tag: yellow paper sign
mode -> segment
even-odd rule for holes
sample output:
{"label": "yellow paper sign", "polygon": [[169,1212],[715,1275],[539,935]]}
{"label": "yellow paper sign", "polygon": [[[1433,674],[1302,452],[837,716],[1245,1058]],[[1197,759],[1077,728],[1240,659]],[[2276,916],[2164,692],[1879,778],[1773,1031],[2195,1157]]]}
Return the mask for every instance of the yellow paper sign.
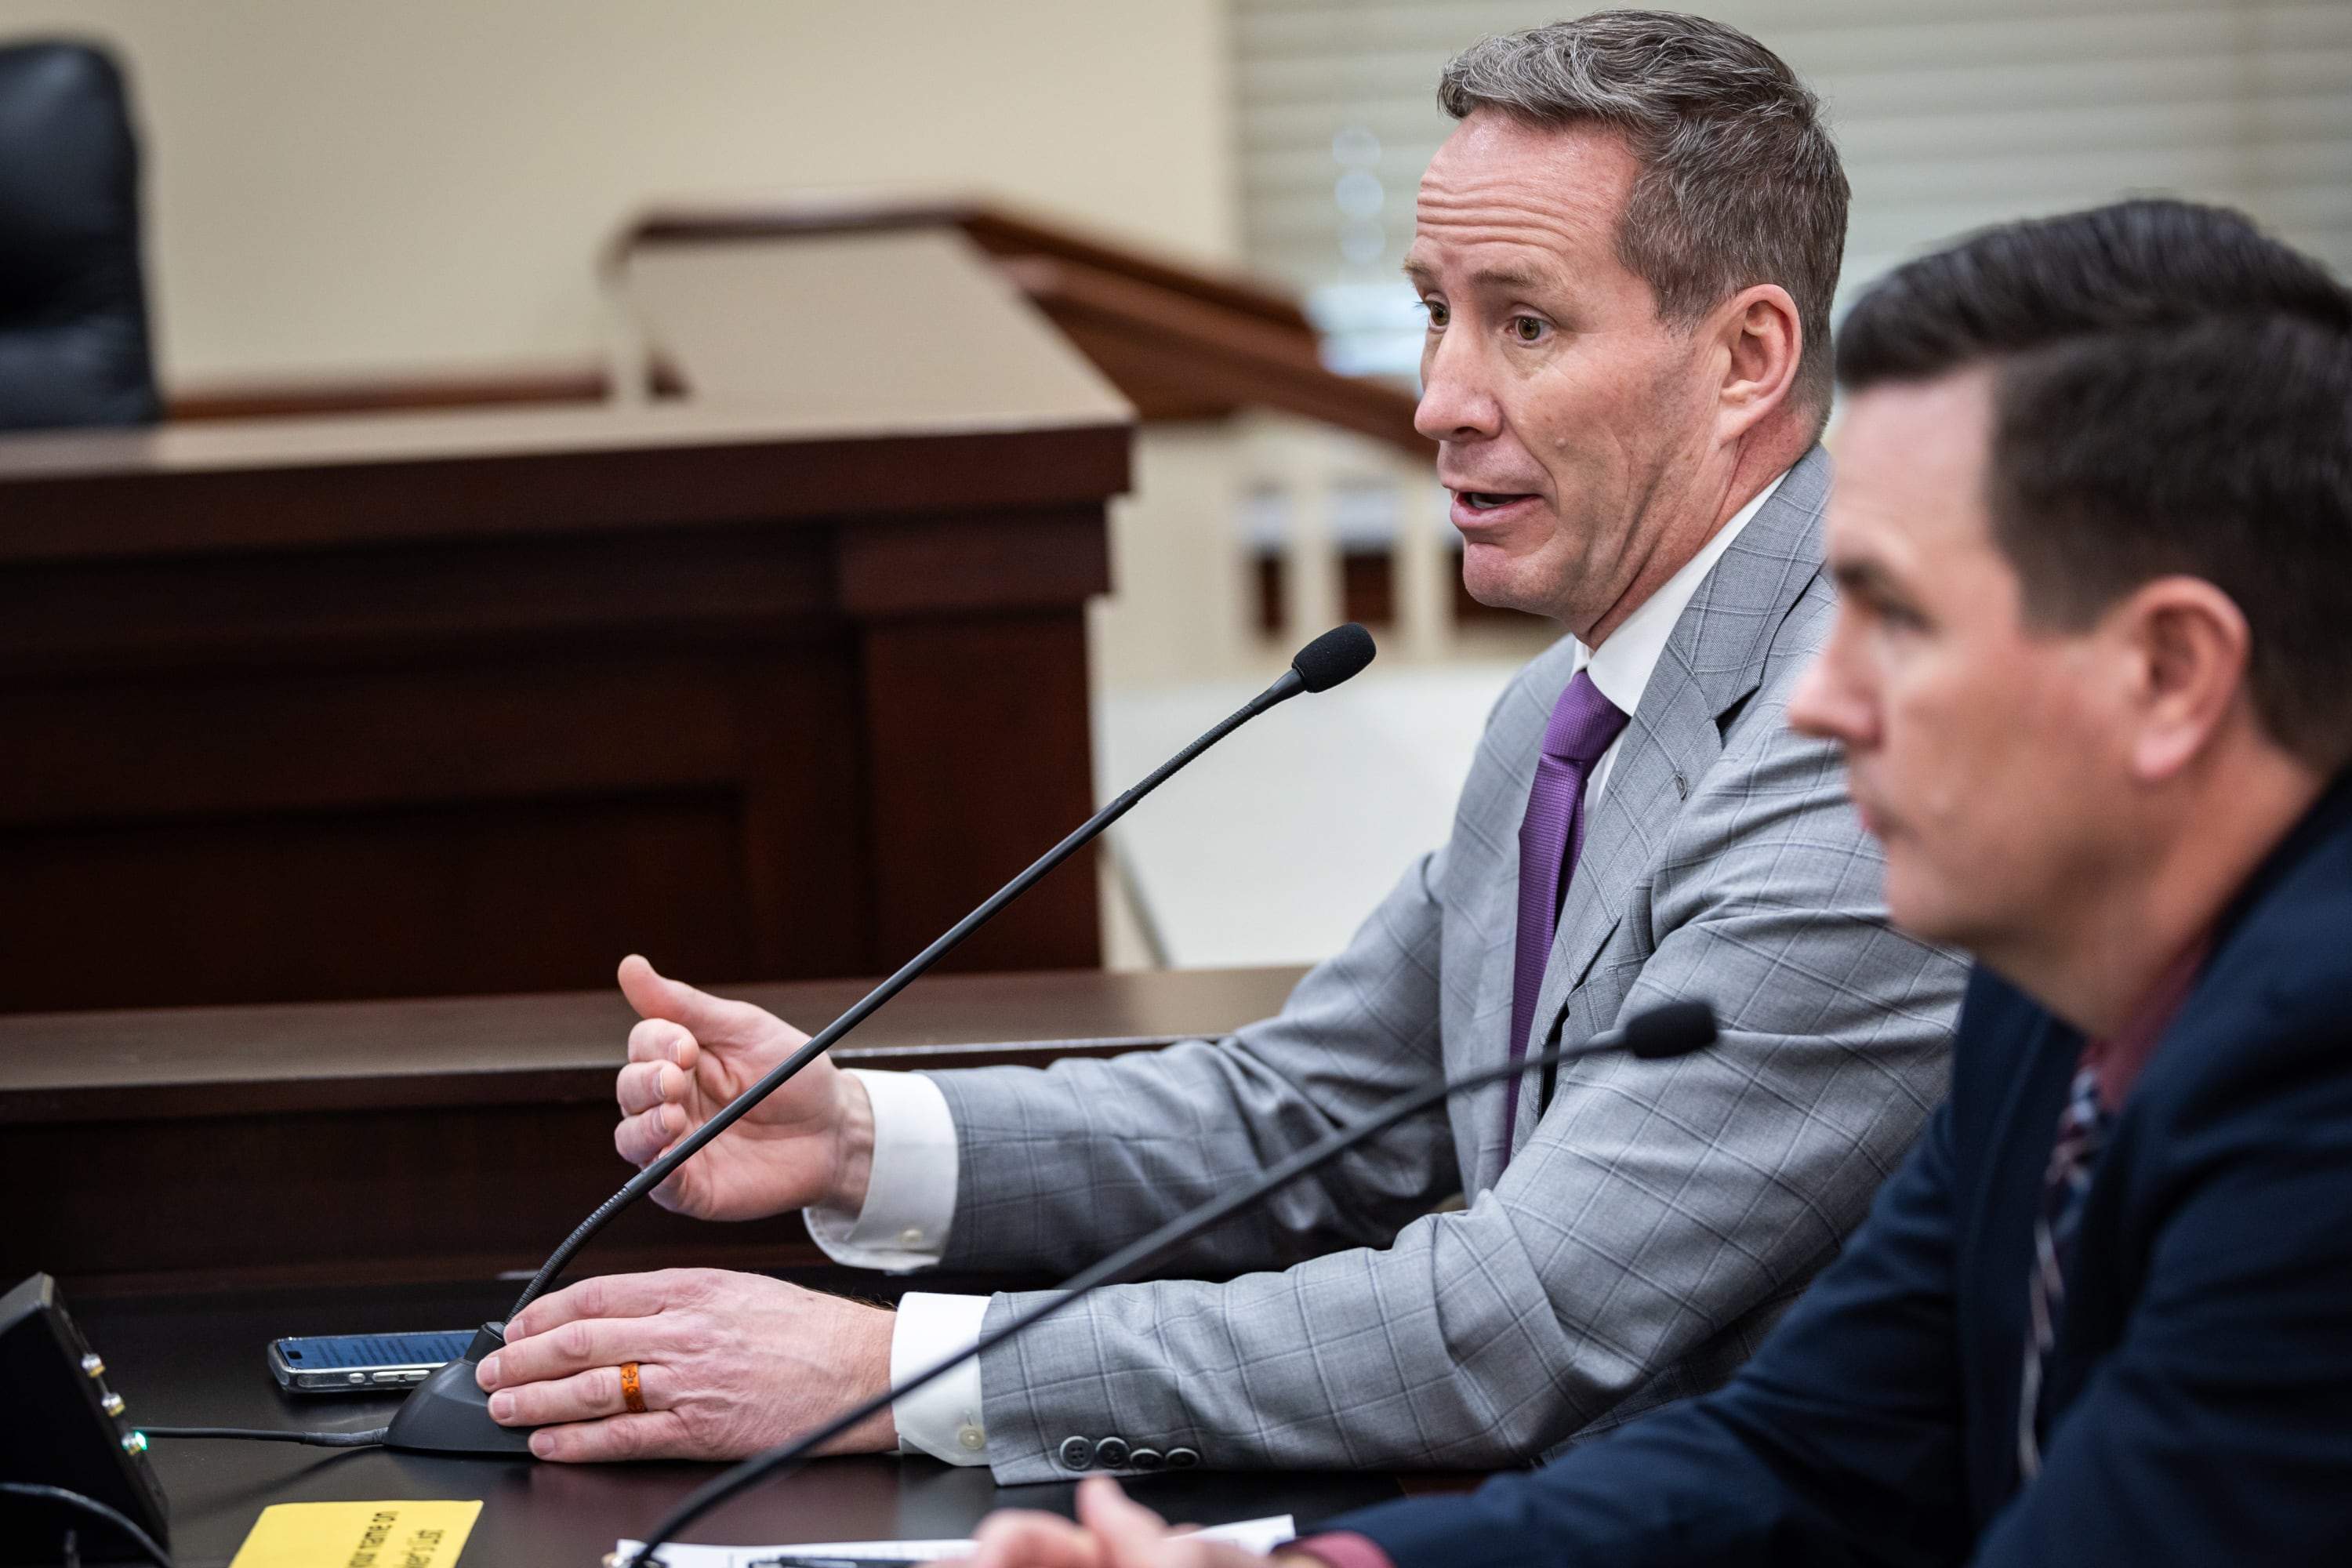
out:
{"label": "yellow paper sign", "polygon": [[380,1502],[320,1502],[278,1504],[267,1507],[234,1559],[230,1568],[454,1568],[482,1505],[479,1500],[432,1501],[402,1500]]}

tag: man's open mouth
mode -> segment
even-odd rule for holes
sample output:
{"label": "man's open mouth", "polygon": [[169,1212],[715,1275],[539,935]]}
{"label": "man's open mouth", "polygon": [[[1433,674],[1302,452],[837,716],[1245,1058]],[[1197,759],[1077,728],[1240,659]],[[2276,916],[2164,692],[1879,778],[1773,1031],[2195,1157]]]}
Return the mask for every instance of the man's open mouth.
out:
{"label": "man's open mouth", "polygon": [[1528,498],[1526,493],[1465,491],[1458,492],[1465,504],[1474,510],[1492,510]]}

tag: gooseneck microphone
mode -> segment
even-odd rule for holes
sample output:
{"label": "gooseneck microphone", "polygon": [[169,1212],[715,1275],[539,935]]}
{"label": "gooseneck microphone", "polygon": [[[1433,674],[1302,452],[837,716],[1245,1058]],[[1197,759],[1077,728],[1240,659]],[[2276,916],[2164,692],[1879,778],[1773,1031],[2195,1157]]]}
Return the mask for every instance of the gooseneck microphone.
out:
{"label": "gooseneck microphone", "polygon": [[[1327,632],[1300,649],[1282,677],[1106,806],[909,961],[771,1071],[639,1173],[597,1208],[550,1256],[511,1306],[509,1321],[546,1291],[575,1255],[618,1214],[660,1184],[677,1169],[910,984],[1015,899],[1098,835],[1170,777],[1243,724],[1297,694],[1324,692],[1359,674],[1376,656],[1375,643],[1363,626],[1349,623]],[[484,1325],[459,1361],[447,1363],[413,1391],[386,1430],[385,1446],[415,1451],[528,1454],[528,1430],[501,1426],[491,1419],[474,1373],[481,1359],[504,1344],[499,1325]]]}
{"label": "gooseneck microphone", "polygon": [[1463,1092],[1584,1056],[1622,1049],[1644,1059],[1664,1059],[1689,1054],[1715,1043],[1718,1032],[1712,1006],[1705,1001],[1684,1001],[1649,1009],[1615,1029],[1564,1047],[1556,1044],[1519,1060],[1445,1079],[1395,1097],[1372,1112],[1277,1163],[1251,1184],[1201,1205],[1067,1279],[1050,1297],[957,1352],[782,1445],[741,1462],[694,1492],[659,1523],[630,1560],[628,1568],[656,1568],[654,1553],[708,1510],[809,1456],[814,1450],[964,1363],[1076,1303],[1100,1287],[1129,1281],[1173,1255],[1182,1245],[1398,1123]]}
{"label": "gooseneck microphone", "polygon": [[1244,723],[1300,692],[1322,692],[1359,674],[1373,658],[1376,648],[1367,629],[1350,622],[1322,635],[1301,649],[1284,676],[1101,810],[909,961],[788,1058],[639,1173],[586,1219],[550,1257],[509,1310],[509,1321],[547,1290],[575,1254],[622,1209],[661,1184],[683,1163],[839,1040],[1027,889],[1123,816],[1160,784]]}

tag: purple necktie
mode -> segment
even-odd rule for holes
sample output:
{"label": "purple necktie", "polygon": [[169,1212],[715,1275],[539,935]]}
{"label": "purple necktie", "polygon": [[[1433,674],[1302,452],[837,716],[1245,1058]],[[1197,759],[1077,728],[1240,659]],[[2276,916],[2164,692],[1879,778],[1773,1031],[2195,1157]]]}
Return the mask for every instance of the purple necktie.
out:
{"label": "purple necktie", "polygon": [[[1626,725],[1629,717],[1603,696],[1586,672],[1580,669],[1562,694],[1550,716],[1520,833],[1520,868],[1509,1051],[1513,1063],[1528,1054],[1537,999],[1565,894],[1580,853],[1583,835],[1585,785],[1594,764]],[[1516,1126],[1521,1076],[1507,1079],[1504,1135],[1506,1162]]]}

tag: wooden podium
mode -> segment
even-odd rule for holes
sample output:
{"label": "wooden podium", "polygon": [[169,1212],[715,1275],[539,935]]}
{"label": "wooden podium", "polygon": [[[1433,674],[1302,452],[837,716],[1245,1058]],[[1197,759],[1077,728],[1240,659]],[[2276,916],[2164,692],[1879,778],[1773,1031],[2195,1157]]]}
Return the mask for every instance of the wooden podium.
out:
{"label": "wooden podium", "polygon": [[[879,280],[846,266],[811,274],[810,332],[762,340],[793,364],[792,395],[674,404],[203,423],[157,431],[0,438],[0,1011],[291,1001],[598,987],[630,950],[685,975],[744,981],[880,972],[891,968],[1083,818],[1091,806],[1083,603],[1108,587],[1104,504],[1126,485],[1131,410],[983,261],[937,247]],[[1074,860],[950,961],[973,969],[1088,966],[1098,960],[1092,866]],[[923,331],[862,338],[836,322],[919,313]]]}

